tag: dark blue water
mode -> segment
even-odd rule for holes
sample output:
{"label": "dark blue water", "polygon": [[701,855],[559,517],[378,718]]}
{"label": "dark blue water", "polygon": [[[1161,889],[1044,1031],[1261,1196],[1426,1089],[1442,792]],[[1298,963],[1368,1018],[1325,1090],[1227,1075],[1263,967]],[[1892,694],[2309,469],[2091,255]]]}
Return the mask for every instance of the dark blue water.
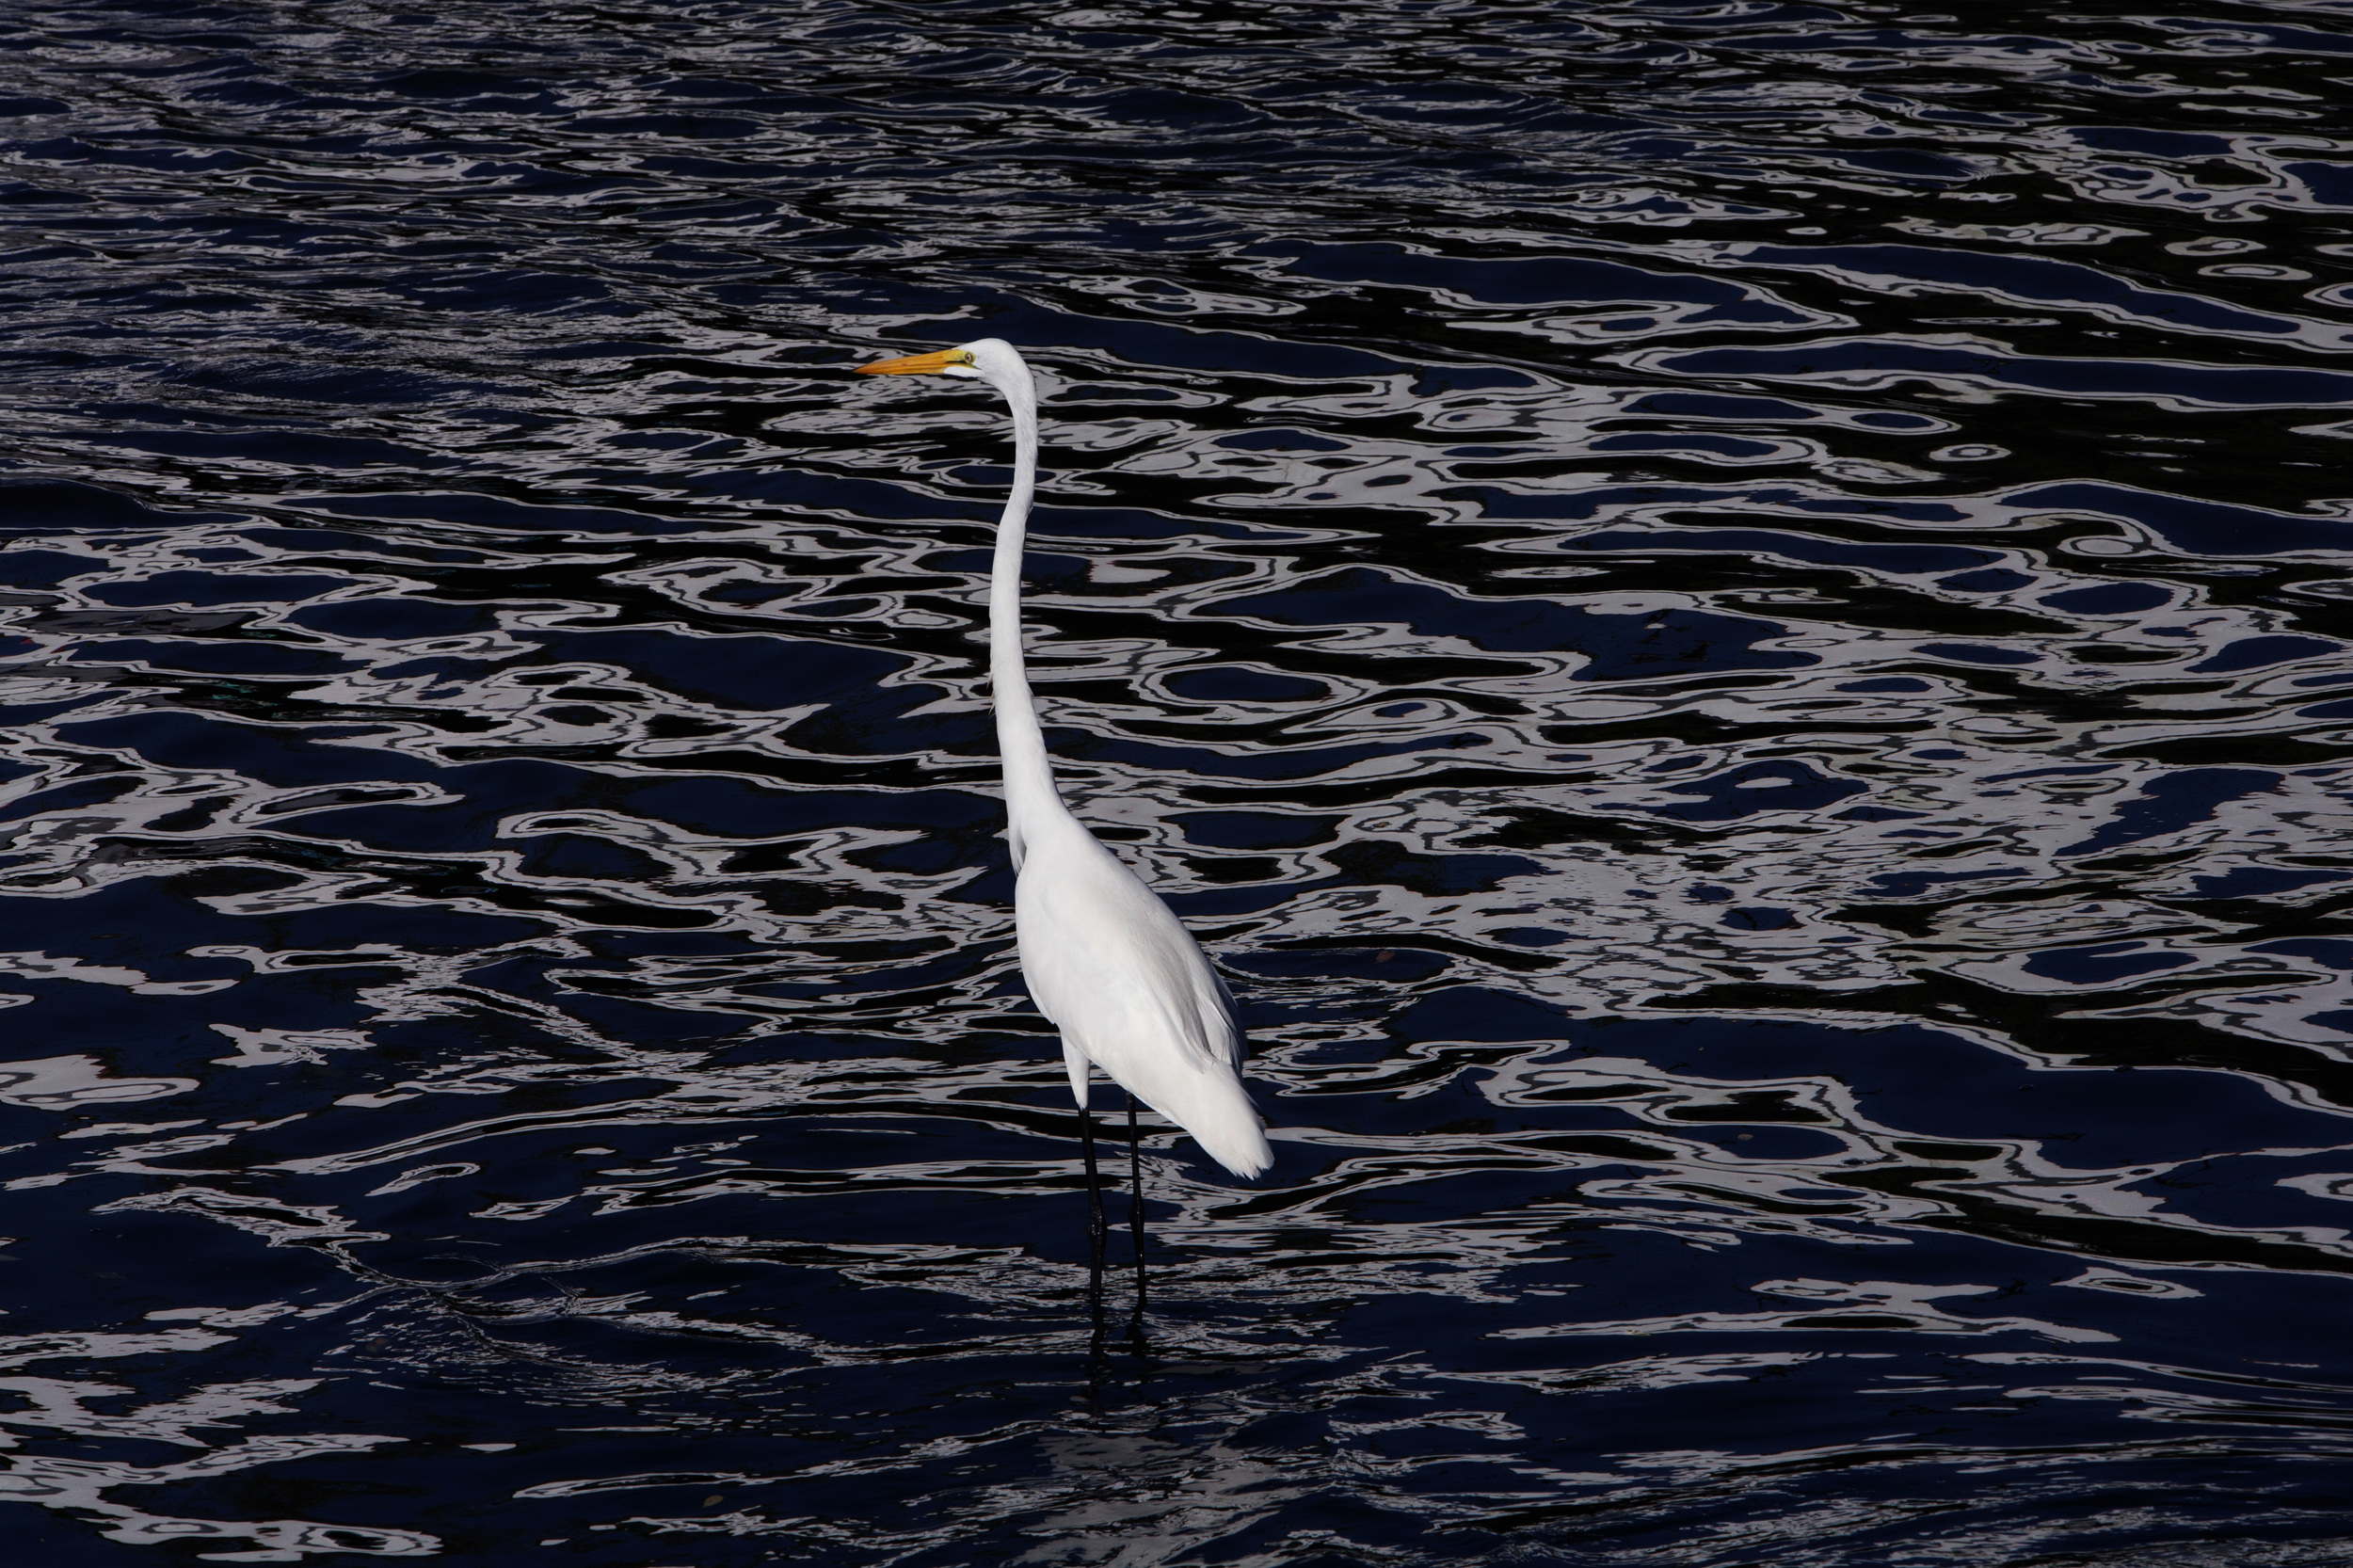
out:
{"label": "dark blue water", "polygon": [[[0,1000],[8,1562],[565,1562],[594,1568],[2235,1565],[2353,1563],[2353,7],[1689,3],[609,4],[17,3],[0,8]],[[1047,389],[1045,483],[1030,564],[1033,673],[1073,802],[1191,920],[1241,995],[1279,1164],[1246,1187],[1148,1124],[1154,1356],[1090,1349],[1076,1128],[1050,1033],[1018,986],[980,634],[985,552],[1009,462],[1000,408],[971,386],[853,379],[855,364],[986,334],[1031,354]]]}

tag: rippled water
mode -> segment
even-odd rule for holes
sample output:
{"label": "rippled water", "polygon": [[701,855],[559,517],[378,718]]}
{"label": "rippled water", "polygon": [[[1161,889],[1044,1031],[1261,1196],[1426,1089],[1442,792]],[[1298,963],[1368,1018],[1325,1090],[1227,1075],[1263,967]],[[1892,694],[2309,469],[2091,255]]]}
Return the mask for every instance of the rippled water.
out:
{"label": "rippled water", "polygon": [[[3,8],[0,998],[7,1010],[5,1495],[15,1561],[922,1565],[2310,1564],[2347,1561],[2353,1175],[2353,5],[1596,4],[517,4],[21,2]],[[1050,1033],[1018,986],[980,635],[982,576],[1008,451],[997,405],[968,386],[853,381],[856,363],[990,334],[1030,353],[1048,391],[1045,488],[1030,563],[1033,672],[1073,801],[1189,918],[1241,994],[1279,1163],[1244,1187],[1164,1128],[1147,1137],[1155,1356],[1090,1352],[1075,1124]]]}

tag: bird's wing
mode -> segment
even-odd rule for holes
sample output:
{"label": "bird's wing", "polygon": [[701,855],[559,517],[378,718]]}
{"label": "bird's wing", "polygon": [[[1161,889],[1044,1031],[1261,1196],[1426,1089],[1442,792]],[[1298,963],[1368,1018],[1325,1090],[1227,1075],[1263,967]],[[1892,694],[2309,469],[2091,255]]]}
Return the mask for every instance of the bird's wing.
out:
{"label": "bird's wing", "polygon": [[1237,1069],[1242,1065],[1246,1052],[1246,1042],[1235,1016],[1236,1008],[1230,989],[1213,967],[1209,967],[1204,954],[1204,968],[1212,990],[1200,1006],[1203,1026],[1222,1059]]}
{"label": "bird's wing", "polygon": [[1016,901],[1023,973],[1039,1009],[1093,1059],[1112,1068],[1112,1058],[1134,1052],[1171,1052],[1200,1068],[1233,1064],[1239,1057],[1225,990],[1193,938],[1164,904],[1106,851],[1068,865],[1064,856],[1036,853],[1023,873]]}
{"label": "bird's wing", "polygon": [[[1209,1156],[1241,1176],[1256,1176],[1273,1161],[1260,1119],[1238,1073],[1241,1050],[1225,988],[1188,931],[1143,883],[1093,840],[1048,834],[1034,838],[1016,895],[1022,968],[1034,1000],[1062,1033],[1066,1056],[1100,1066],[1137,1098],[1185,1128]],[[1084,1071],[1073,1062],[1074,1088]]]}

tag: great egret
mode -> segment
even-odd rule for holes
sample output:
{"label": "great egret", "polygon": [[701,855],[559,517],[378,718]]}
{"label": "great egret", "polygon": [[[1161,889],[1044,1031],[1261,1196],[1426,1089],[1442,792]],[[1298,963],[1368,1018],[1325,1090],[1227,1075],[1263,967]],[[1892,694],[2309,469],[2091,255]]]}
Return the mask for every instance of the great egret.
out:
{"label": "great egret", "polygon": [[[1206,1153],[1239,1176],[1256,1176],[1273,1164],[1262,1125],[1239,1077],[1242,1048],[1227,991],[1190,934],[1164,903],[1071,814],[1057,790],[1027,678],[1020,621],[1020,573],[1038,453],[1036,393],[1031,371],[1013,346],[994,338],[858,367],[866,375],[933,375],[985,380],[1007,400],[1014,424],[1016,470],[996,536],[989,599],[990,669],[1016,883],[1016,920],[1019,964],[1033,1002],[1059,1030],[1069,1080],[1078,1104],[1089,1189],[1092,1249],[1099,1278],[1104,1228],[1088,1104],[1090,1064],[1192,1135]],[[1141,1196],[1131,1212],[1141,1242]]]}

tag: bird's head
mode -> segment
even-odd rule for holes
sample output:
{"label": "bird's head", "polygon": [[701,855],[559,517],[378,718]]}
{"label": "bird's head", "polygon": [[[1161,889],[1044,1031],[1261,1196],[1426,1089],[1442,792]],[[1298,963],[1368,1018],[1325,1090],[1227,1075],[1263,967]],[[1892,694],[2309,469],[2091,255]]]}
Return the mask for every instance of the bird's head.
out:
{"label": "bird's head", "polygon": [[1001,386],[1016,374],[1026,377],[1026,366],[1010,344],[992,337],[934,352],[912,355],[857,367],[856,374],[899,376],[915,375],[941,375],[962,378],[983,378]]}

